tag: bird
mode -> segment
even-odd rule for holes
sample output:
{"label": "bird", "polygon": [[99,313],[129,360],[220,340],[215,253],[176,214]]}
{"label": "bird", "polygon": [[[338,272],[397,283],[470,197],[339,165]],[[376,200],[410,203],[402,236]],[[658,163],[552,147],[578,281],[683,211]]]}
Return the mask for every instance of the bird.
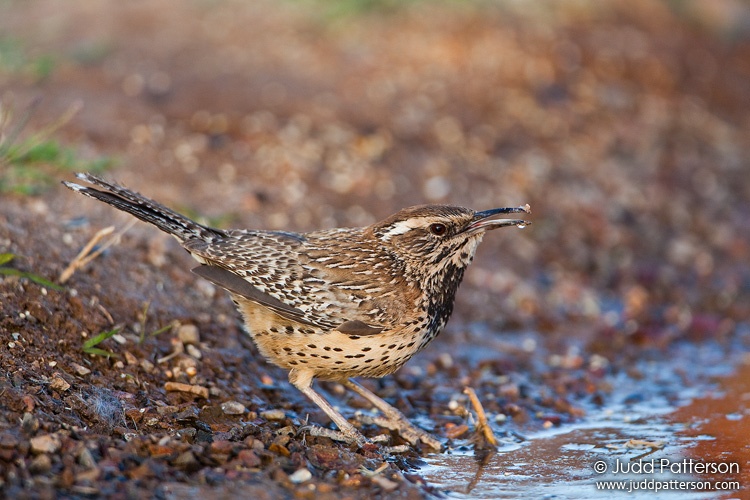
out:
{"label": "bird", "polygon": [[325,229],[302,233],[274,230],[212,228],[194,221],[130,189],[88,173],[76,173],[76,177],[90,186],[64,181],[66,187],[128,213],[175,237],[199,265],[191,271],[229,293],[244,321],[245,327],[264,359],[288,371],[289,382],[313,402],[329,417],[339,430],[313,425],[306,427],[310,435],[323,436],[361,447],[373,443],[312,387],[314,379],[338,382],[365,399],[383,414],[378,423],[397,432],[414,447],[419,443],[439,451],[443,443],[426,431],[411,424],[404,414],[355,380],[355,377],[377,378],[392,374],[437,336],[451,316],[457,289],[486,231],[508,226],[526,227],[528,220],[497,218],[500,214],[530,213],[529,205],[480,211],[450,205],[421,205],[405,208],[367,227]]}

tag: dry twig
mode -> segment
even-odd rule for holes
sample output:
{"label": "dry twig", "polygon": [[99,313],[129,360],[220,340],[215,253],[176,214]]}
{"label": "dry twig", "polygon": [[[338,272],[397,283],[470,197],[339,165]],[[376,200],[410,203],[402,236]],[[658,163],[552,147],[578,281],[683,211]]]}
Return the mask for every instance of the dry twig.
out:
{"label": "dry twig", "polygon": [[64,284],[75,272],[75,271],[84,267],[111,246],[119,243],[121,236],[131,228],[138,220],[133,219],[118,232],[114,234],[92,253],[91,251],[100,241],[114,232],[114,226],[107,227],[98,231],[71,262],[61,274],[58,280],[60,284]]}
{"label": "dry twig", "polygon": [[476,443],[475,443],[478,448],[486,448],[488,445],[494,448],[498,445],[498,441],[493,432],[489,424],[482,405],[474,390],[470,387],[466,387],[463,392],[468,395],[477,417],[477,422],[475,434]]}

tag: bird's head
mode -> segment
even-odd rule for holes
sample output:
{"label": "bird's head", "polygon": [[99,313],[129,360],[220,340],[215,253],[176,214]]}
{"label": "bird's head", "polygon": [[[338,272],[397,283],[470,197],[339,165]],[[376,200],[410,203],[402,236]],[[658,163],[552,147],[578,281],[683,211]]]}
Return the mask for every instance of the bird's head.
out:
{"label": "bird's head", "polygon": [[427,268],[437,270],[450,266],[462,269],[470,264],[478,245],[486,231],[507,226],[525,226],[530,222],[519,219],[501,219],[494,217],[501,214],[530,212],[529,206],[508,208],[499,208],[477,212],[467,208],[442,205],[422,205],[403,209],[371,227],[374,237],[394,254],[405,260],[408,268]]}

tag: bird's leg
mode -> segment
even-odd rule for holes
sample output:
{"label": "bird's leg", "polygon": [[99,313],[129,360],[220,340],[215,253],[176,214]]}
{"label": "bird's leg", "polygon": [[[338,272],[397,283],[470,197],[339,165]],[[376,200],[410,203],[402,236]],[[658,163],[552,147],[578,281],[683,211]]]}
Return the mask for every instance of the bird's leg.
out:
{"label": "bird's leg", "polygon": [[312,388],[312,376],[304,372],[293,370],[289,372],[289,379],[291,383],[320,408],[324,411],[340,430],[337,431],[317,426],[309,426],[306,428],[311,436],[316,436],[327,437],[334,440],[341,441],[351,444],[356,444],[361,447],[368,443],[373,442],[366,438],[339,412],[325,399]]}
{"label": "bird's leg", "polygon": [[378,396],[367,389],[352,379],[348,379],[342,384],[367,400],[374,406],[382,412],[385,417],[386,422],[381,422],[377,419],[373,420],[377,424],[396,431],[403,437],[413,445],[415,445],[420,441],[426,445],[436,450],[440,450],[442,445],[438,439],[426,432],[412,425],[404,415],[397,409]]}
{"label": "bird's leg", "polygon": [[307,387],[298,387],[298,389],[323,410],[334,423],[338,427],[339,431],[337,431],[317,426],[312,426],[306,427],[310,435],[326,437],[351,444],[355,443],[360,447],[367,443],[367,439],[322,397],[309,386]]}

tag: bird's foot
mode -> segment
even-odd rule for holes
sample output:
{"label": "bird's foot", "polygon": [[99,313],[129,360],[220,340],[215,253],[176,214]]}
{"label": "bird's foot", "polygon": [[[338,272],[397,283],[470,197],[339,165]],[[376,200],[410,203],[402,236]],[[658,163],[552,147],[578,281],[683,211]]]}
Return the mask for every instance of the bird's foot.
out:
{"label": "bird's foot", "polygon": [[413,446],[416,446],[420,441],[425,445],[437,451],[442,450],[442,443],[435,437],[425,431],[414,426],[404,419],[397,418],[391,419],[381,416],[372,416],[360,413],[356,413],[356,417],[359,423],[376,425],[396,432]]}
{"label": "bird's foot", "polygon": [[355,444],[360,448],[370,445],[378,445],[388,441],[389,437],[386,435],[380,435],[370,439],[367,438],[354,428],[348,432],[330,429],[314,425],[306,425],[298,429],[298,434],[305,432],[311,436],[320,437],[326,437],[335,441],[343,442],[347,444]]}

